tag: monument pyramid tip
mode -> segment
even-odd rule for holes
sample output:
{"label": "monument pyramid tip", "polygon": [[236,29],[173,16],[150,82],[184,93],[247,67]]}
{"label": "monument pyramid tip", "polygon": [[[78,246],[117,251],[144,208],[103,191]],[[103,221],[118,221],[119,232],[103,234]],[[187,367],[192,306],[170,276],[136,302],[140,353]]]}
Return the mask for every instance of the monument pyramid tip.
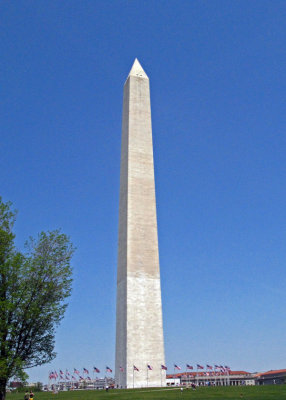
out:
{"label": "monument pyramid tip", "polygon": [[142,67],[137,58],[135,58],[135,60],[128,76],[137,76],[141,77],[148,78],[147,74],[145,72]]}

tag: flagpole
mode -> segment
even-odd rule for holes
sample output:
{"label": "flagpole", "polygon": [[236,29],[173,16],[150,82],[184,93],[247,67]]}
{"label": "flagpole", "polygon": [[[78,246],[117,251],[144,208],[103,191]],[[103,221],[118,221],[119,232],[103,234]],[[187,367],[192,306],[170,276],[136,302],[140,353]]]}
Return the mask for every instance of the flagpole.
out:
{"label": "flagpole", "polygon": [[133,390],[134,388],[134,363],[133,365]]}
{"label": "flagpole", "polygon": [[148,364],[147,366],[147,389],[148,387]]}
{"label": "flagpole", "polygon": [[185,362],[185,379],[186,387],[188,387],[189,381],[188,383],[189,378],[188,375],[187,366]]}
{"label": "flagpole", "polygon": [[225,369],[223,372],[224,376],[224,380],[223,378],[224,382],[224,386],[226,386],[226,372]]}
{"label": "flagpole", "polygon": [[188,373],[188,368],[186,363],[186,383],[188,388],[189,384],[190,377]]}

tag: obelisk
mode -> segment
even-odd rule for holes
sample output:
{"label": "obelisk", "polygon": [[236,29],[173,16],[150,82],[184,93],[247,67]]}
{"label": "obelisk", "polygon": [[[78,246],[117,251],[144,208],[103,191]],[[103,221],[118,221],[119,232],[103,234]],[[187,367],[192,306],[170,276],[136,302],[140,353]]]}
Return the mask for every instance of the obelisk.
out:
{"label": "obelisk", "polygon": [[159,262],[155,190],[152,135],[149,79],[136,58],[124,86],[122,132],[120,182],[119,228],[118,253],[116,331],[116,353],[115,374],[116,384],[120,387],[146,387],[165,386],[166,373],[160,366],[165,363]]}

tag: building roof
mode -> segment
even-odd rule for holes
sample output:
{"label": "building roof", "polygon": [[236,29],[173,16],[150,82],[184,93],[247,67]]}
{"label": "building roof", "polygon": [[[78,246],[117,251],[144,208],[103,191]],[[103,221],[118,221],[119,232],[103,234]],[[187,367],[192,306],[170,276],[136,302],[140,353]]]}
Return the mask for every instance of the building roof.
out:
{"label": "building roof", "polygon": [[250,373],[246,371],[229,371],[229,375],[249,375]]}
{"label": "building roof", "polygon": [[262,377],[271,375],[286,374],[286,369],[281,369],[277,370],[272,370],[265,372],[259,373],[255,376],[258,377]]}
{"label": "building roof", "polygon": [[[212,375],[206,375],[206,372],[185,372],[173,374],[168,374],[166,377],[170,379],[171,378],[180,378],[185,376],[188,377],[194,377],[198,376],[200,377],[205,376],[209,376],[214,377],[215,375],[212,374],[213,371],[209,372],[211,373],[207,372],[207,373]],[[251,373],[244,371],[229,371],[229,375],[248,375]],[[221,375],[216,375],[216,378],[217,377],[221,376],[225,376],[225,374],[221,373]]]}

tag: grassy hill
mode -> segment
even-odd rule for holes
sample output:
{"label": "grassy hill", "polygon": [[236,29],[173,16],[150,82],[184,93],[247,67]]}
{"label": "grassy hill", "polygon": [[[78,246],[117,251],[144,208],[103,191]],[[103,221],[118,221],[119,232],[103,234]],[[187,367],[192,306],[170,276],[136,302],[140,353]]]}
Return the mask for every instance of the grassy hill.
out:
{"label": "grassy hill", "polygon": [[[57,394],[47,393],[35,393],[34,400],[108,400],[148,400],[189,400],[242,400],[285,400],[286,396],[286,385],[267,385],[264,386],[230,387],[207,387],[199,388],[194,391],[190,389],[184,389],[183,392],[176,388],[141,389],[131,390],[109,390],[108,392],[102,391],[79,391],[61,392]],[[23,400],[24,393],[7,394],[7,400]]]}

